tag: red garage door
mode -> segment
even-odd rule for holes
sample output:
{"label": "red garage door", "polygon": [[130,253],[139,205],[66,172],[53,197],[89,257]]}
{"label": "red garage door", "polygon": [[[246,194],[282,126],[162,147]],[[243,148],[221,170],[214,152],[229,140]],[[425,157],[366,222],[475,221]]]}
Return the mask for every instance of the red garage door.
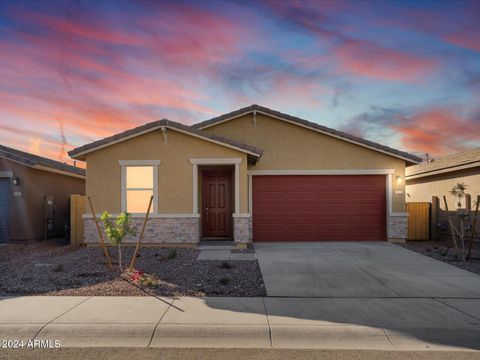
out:
{"label": "red garage door", "polygon": [[335,176],[321,176],[309,175],[305,176],[288,175],[284,176],[253,176],[253,241],[310,241],[333,240],[386,240],[386,181],[385,176],[375,175]]}

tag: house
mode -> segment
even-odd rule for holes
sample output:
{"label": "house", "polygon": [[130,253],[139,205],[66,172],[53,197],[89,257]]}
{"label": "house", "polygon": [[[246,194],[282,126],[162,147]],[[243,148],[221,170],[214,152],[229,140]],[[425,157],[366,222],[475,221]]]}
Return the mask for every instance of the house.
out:
{"label": "house", "polygon": [[[466,193],[470,194],[473,200],[480,194],[480,148],[457,153],[442,157],[430,162],[421,163],[413,166],[406,167],[406,182],[407,202],[431,202],[433,196],[437,196],[441,199],[445,195],[450,209],[456,209],[456,200],[453,196],[449,195],[449,191],[458,183],[463,183],[467,185]],[[443,207],[443,200],[441,203]]]}
{"label": "house", "polygon": [[69,195],[74,194],[85,194],[85,170],[49,159],[0,145],[0,243],[17,240],[41,239],[47,236],[65,235],[65,226],[69,221]]}
{"label": "house", "polygon": [[[456,213],[458,200],[455,196],[451,195],[449,192],[457,183],[464,183],[467,187],[465,193],[471,196],[469,201],[466,197],[460,200],[461,208],[468,211],[474,209],[476,199],[480,194],[480,148],[453,154],[427,162],[408,167],[406,169],[406,184],[407,202],[420,202],[431,203],[430,215],[430,229],[431,233],[430,238],[435,239],[450,238],[451,235],[449,230],[448,221],[448,217],[458,226],[458,217]],[[467,226],[473,226],[473,216],[469,216],[463,220],[467,227],[467,235],[472,234]],[[449,210],[447,213],[444,203],[443,196],[445,196]],[[480,233],[480,223],[477,222],[477,234]]]}
{"label": "house", "polygon": [[[421,159],[410,154],[257,105],[254,105],[190,126],[167,120],[156,121],[112,136],[75,149],[69,153],[70,157],[87,162],[87,195],[91,196],[97,212],[107,211],[114,214],[126,211],[132,213],[136,223],[141,224],[149,199],[153,195],[153,213],[144,239],[146,243],[181,246],[194,246],[202,239],[233,239],[240,248],[253,241],[387,240],[404,241],[407,230],[407,219],[404,188],[405,166],[418,163]],[[91,215],[85,214],[85,242],[97,243],[97,235]]]}

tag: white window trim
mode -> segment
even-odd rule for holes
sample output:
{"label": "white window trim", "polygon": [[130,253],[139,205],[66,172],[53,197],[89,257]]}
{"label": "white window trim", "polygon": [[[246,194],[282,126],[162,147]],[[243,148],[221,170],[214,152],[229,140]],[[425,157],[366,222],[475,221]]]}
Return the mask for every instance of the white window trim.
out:
{"label": "white window trim", "polygon": [[240,164],[243,160],[240,158],[191,158],[189,160],[192,165],[192,184],[193,190],[192,205],[192,214],[198,214],[199,211],[198,206],[198,165],[235,165],[235,175],[234,188],[235,196],[234,213],[235,215],[240,214],[240,183],[239,185],[240,177]]}
{"label": "white window trim", "polygon": [[[127,190],[126,185],[126,168],[130,166],[153,166],[153,197],[154,195],[152,214],[158,214],[158,168],[162,160],[119,160],[118,162],[121,168],[121,211],[123,212],[127,211],[127,207],[126,194]],[[143,190],[141,189],[132,189],[135,190]],[[137,214],[143,214],[141,213],[134,213]]]}

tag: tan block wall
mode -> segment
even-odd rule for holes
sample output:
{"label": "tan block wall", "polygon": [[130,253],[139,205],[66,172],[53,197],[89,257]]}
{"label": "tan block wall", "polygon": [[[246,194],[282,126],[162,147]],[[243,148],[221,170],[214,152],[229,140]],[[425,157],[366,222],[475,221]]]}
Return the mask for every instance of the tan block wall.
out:
{"label": "tan block wall", "polygon": [[[199,218],[150,218],[147,224],[142,242],[144,244],[196,244],[199,240]],[[90,219],[84,219],[84,242],[87,244],[99,244],[99,239],[98,232],[95,225],[94,220]],[[129,236],[122,242],[125,244],[134,244],[138,241],[143,223],[144,219],[133,219],[132,222],[137,229],[137,235],[133,237]],[[100,220],[100,225],[105,241],[110,244],[104,232],[102,224]]]}
{"label": "tan block wall", "polygon": [[247,211],[248,201],[247,157],[244,153],[169,129],[167,143],[163,143],[163,136],[160,130],[151,132],[135,138],[118,143],[87,155],[87,183],[86,187],[87,195],[91,196],[97,213],[105,211],[118,214],[121,210],[121,168],[117,160],[162,160],[158,169],[158,209],[161,214],[185,214],[192,213],[193,202],[192,177],[192,166],[189,161],[190,158],[241,158],[240,171],[240,206],[242,213]]}
{"label": "tan block wall", "polygon": [[[248,170],[267,170],[316,169],[320,170],[337,169],[394,169],[395,173],[392,177],[393,189],[405,191],[405,180],[400,185],[396,184],[396,175],[405,178],[405,161],[341,140],[295,125],[260,114],[256,115],[256,125],[252,124],[253,115],[249,114],[239,118],[213,126],[203,130],[219,135],[224,136],[261,148],[264,152],[259,162],[253,166],[249,166]],[[392,195],[392,207],[394,212],[405,212],[405,197],[404,193],[400,195]]]}
{"label": "tan block wall", "polygon": [[442,196],[446,196],[448,205],[450,210],[456,209],[456,201],[455,197],[449,194],[449,190],[459,182],[463,182],[468,186],[466,192],[471,195],[473,208],[473,203],[478,195],[480,195],[480,168],[474,168],[450,173],[437,175],[416,179],[408,180],[406,188],[407,196],[407,202],[431,202],[432,196],[437,196],[440,200],[440,205],[441,209],[445,210],[445,208]]}

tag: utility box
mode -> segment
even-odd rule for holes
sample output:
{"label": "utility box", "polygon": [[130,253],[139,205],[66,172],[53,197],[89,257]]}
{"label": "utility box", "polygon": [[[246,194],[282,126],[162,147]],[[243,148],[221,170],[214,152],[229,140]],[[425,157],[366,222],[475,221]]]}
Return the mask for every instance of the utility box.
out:
{"label": "utility box", "polygon": [[49,238],[48,237],[49,233],[54,231],[55,229],[55,208],[54,197],[51,195],[45,195],[44,198],[43,202],[43,206],[44,212],[43,210],[44,230],[44,236],[45,240]]}

